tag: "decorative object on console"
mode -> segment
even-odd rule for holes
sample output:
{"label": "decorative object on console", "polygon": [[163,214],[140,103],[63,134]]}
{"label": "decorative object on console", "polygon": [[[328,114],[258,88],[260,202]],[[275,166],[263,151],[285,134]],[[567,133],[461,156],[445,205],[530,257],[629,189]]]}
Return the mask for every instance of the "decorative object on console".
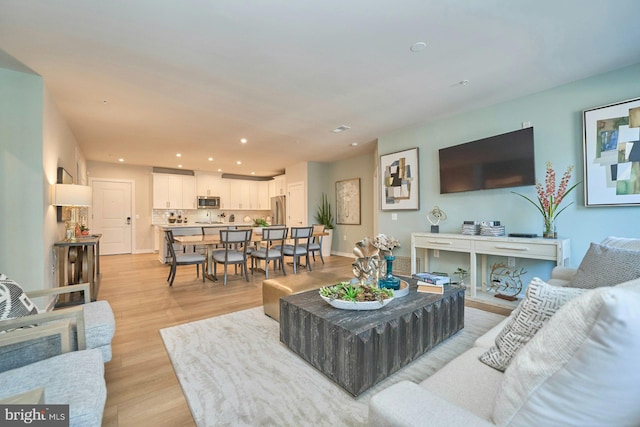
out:
{"label": "decorative object on console", "polygon": [[569,166],[565,172],[556,191],[556,175],[551,162],[546,162],[546,168],[545,183],[544,187],[539,180],[536,184],[536,189],[538,201],[537,203],[525,195],[516,192],[512,192],[528,201],[536,207],[542,215],[544,224],[543,233],[543,238],[557,238],[556,224],[555,223],[557,218],[573,201],[558,211],[558,209],[564,198],[581,182],[579,182],[568,188],[569,181],[573,170],[573,166]]}
{"label": "decorative object on console", "polygon": [[638,108],[640,108],[640,98],[636,98],[583,111],[584,141],[584,162],[585,206],[640,205],[640,122],[638,122]]}
{"label": "decorative object on console", "polygon": [[418,158],[418,148],[414,148],[398,152],[382,155],[380,157],[381,192],[381,210],[419,210],[419,181]]}
{"label": "decorative object on console", "polygon": [[478,235],[480,234],[481,226],[479,221],[464,221],[462,227],[461,234],[466,235]]}
{"label": "decorative object on console", "polygon": [[55,206],[63,206],[70,207],[70,217],[66,224],[65,240],[75,242],[76,240],[76,227],[79,231],[79,217],[78,208],[91,206],[92,198],[92,194],[91,187],[71,184],[55,184],[51,186],[51,204]]}
{"label": "decorative object on console", "polygon": [[488,292],[496,292],[495,297],[511,301],[517,300],[517,296],[523,289],[522,276],[528,272],[522,268],[518,269],[512,269],[502,262],[498,262],[491,265],[490,278],[490,282],[488,285]]}
{"label": "decorative object on console", "polygon": [[468,270],[467,270],[460,267],[459,266],[453,274],[457,276],[458,276],[459,280],[458,285],[464,287],[464,278],[469,275]]}
{"label": "decorative object on console", "polygon": [[398,240],[392,237],[390,238],[383,234],[379,234],[374,238],[373,245],[383,253],[386,265],[386,274],[384,274],[379,278],[378,283],[379,287],[397,290],[400,288],[400,279],[392,275],[393,263],[395,259],[392,253],[393,249],[400,246],[400,244]]}
{"label": "decorative object on console", "polygon": [[433,233],[439,233],[439,224],[442,220],[446,220],[447,216],[445,212],[441,210],[438,206],[434,206],[434,207],[427,215],[427,219],[431,225],[430,231]]}
{"label": "decorative object on console", "polygon": [[360,178],[355,178],[336,182],[336,224],[357,225],[361,224],[360,205]]}

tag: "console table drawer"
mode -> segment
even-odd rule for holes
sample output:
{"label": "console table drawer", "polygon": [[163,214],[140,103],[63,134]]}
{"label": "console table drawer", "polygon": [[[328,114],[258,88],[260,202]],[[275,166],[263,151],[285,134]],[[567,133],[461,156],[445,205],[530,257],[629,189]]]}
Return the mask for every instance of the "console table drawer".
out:
{"label": "console table drawer", "polygon": [[521,256],[525,258],[551,259],[555,261],[557,254],[557,248],[555,244],[544,244],[532,242],[514,242],[476,241],[475,244],[475,248],[478,253],[497,254],[503,254],[506,256]]}
{"label": "console table drawer", "polygon": [[432,249],[455,250],[467,251],[471,249],[471,241],[467,240],[442,237],[420,236],[414,236],[414,242],[416,247],[428,248]]}

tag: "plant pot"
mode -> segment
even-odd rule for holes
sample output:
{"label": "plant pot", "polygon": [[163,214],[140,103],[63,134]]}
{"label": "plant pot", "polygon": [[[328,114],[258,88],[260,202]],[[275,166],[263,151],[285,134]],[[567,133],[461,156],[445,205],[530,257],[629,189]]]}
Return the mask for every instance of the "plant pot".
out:
{"label": "plant pot", "polygon": [[333,229],[328,229],[324,230],[329,234],[327,236],[323,236],[322,245],[322,254],[323,258],[331,256],[331,252],[333,236]]}

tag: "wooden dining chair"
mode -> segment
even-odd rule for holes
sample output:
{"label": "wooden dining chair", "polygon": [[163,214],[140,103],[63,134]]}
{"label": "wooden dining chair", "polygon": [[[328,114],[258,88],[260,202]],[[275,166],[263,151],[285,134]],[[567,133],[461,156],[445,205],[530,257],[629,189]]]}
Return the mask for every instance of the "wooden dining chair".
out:
{"label": "wooden dining chair", "polygon": [[214,271],[214,276],[217,276],[217,264],[223,264],[224,268],[224,277],[223,284],[226,285],[227,281],[227,269],[228,265],[241,266],[241,274],[244,270],[245,279],[249,281],[247,264],[249,251],[248,250],[251,239],[252,229],[246,230],[220,230],[220,242],[225,249],[215,250],[212,255]]}
{"label": "wooden dining chair", "polygon": [[269,264],[272,260],[274,263],[274,268],[278,269],[278,260],[280,263],[280,267],[284,275],[286,275],[284,264],[284,256],[283,251],[284,243],[288,233],[288,228],[265,227],[262,232],[262,242],[264,246],[261,245],[259,248],[253,250],[251,254],[251,267],[252,275],[254,272],[254,261],[258,266],[261,259],[265,262],[265,274],[267,279],[269,276]]}
{"label": "wooden dining chair", "polygon": [[205,281],[205,272],[206,258],[204,255],[197,253],[176,253],[174,246],[174,239],[172,230],[165,230],[165,239],[167,244],[168,252],[170,255],[170,271],[166,281],[169,281],[169,286],[172,286],[176,275],[177,265],[196,265],[197,278],[199,276],[200,264],[202,267],[202,280]]}
{"label": "wooden dining chair", "polygon": [[293,239],[293,245],[287,244],[283,246],[283,255],[293,257],[293,266],[294,274],[297,274],[297,266],[299,263],[301,257],[306,257],[306,266],[309,271],[313,271],[312,270],[309,260],[309,245],[311,241],[313,229],[312,227],[291,227],[290,239]]}
{"label": "wooden dining chair", "polygon": [[[309,252],[313,257],[314,263],[316,259],[315,256],[317,251],[323,264],[325,263],[323,257],[322,253],[322,249],[323,235],[313,236],[311,241],[309,245]],[[324,233],[327,227],[323,224],[313,224],[313,234],[320,233]]]}

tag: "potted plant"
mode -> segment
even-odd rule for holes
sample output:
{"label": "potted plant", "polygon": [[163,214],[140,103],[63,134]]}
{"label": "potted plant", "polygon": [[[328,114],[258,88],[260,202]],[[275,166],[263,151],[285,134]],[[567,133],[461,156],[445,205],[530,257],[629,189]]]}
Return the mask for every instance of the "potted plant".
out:
{"label": "potted plant", "polygon": [[333,227],[333,218],[331,209],[331,205],[328,201],[327,195],[323,191],[322,196],[322,201],[320,205],[318,205],[318,210],[315,217],[317,223],[325,226],[326,230],[329,234],[323,238],[322,253],[322,257],[330,256],[332,244]]}
{"label": "potted plant", "polygon": [[270,225],[264,219],[260,218],[255,218],[257,219],[254,219],[253,229],[254,233],[258,234],[262,234],[262,229],[263,227],[267,227]]}

